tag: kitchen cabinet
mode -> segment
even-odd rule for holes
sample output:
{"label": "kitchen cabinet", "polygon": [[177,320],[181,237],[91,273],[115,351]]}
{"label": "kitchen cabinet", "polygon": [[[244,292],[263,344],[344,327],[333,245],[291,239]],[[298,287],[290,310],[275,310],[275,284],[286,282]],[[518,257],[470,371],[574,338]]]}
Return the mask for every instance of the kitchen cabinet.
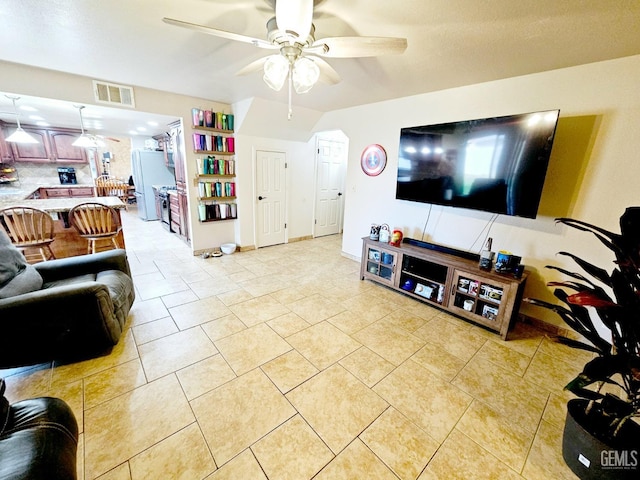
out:
{"label": "kitchen cabinet", "polygon": [[361,280],[368,279],[394,289],[420,301],[441,309],[500,334],[505,339],[518,314],[524,288],[528,274],[526,270],[521,278],[516,278],[511,274],[505,274],[480,270],[477,261],[450,253],[446,253],[405,243],[398,247],[364,237],[361,264]]}
{"label": "kitchen cabinet", "polygon": [[43,187],[39,189],[39,198],[43,199],[58,198],[90,197],[94,197],[94,187]]}
{"label": "kitchen cabinet", "polygon": [[177,191],[168,191],[170,215],[169,213],[170,223],[170,230],[173,232],[180,233],[180,202],[178,196]]}
{"label": "kitchen cabinet", "polygon": [[[49,163],[55,162],[63,164],[79,164],[88,162],[86,150],[72,145],[81,132],[79,130],[65,129],[44,129],[27,126],[23,126],[24,130],[34,137],[39,142],[34,144],[28,144],[10,143],[11,155],[16,162]],[[5,130],[5,134],[12,132],[14,127],[9,125]]]}
{"label": "kitchen cabinet", "polygon": [[79,133],[68,132],[66,131],[48,130],[52,159],[57,162],[64,163],[87,163],[87,158],[86,149],[73,146],[73,142],[75,142],[78,137]]}
{"label": "kitchen cabinet", "polygon": [[10,143],[5,140],[6,136],[9,134],[5,132],[5,125],[0,122],[0,163],[5,164],[9,164],[14,162],[14,158]]}
{"label": "kitchen cabinet", "polygon": [[170,137],[171,136],[166,134],[157,135],[152,138],[158,142],[158,150],[162,151],[164,155],[165,165],[170,168],[175,168],[175,165]]}
{"label": "kitchen cabinet", "polygon": [[190,241],[188,196],[184,157],[183,130],[181,120],[169,125],[169,141],[168,146],[173,156],[174,168],[176,183],[176,199],[178,210],[175,214],[171,211],[171,225],[173,230],[186,241]]}
{"label": "kitchen cabinet", "polygon": [[[51,154],[46,130],[27,127],[23,127],[25,131],[38,141],[38,143],[31,144],[11,143],[14,158],[16,162],[51,163]],[[12,128],[7,131],[11,132]]]}

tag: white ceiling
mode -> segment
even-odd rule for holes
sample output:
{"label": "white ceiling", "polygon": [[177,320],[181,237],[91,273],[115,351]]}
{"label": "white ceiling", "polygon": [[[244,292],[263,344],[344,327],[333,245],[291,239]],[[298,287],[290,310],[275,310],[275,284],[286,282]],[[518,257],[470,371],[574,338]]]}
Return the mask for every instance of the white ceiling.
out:
{"label": "white ceiling", "polygon": [[[316,38],[345,35],[406,37],[409,43],[406,52],[399,56],[327,60],[343,78],[338,85],[317,84],[308,94],[294,95],[292,103],[324,112],[383,100],[631,55],[640,54],[640,1],[634,0],[383,0],[316,0],[314,19]],[[146,87],[229,103],[255,96],[286,103],[288,93],[269,90],[258,73],[241,78],[234,73],[270,51],[165,24],[161,19],[166,16],[259,38],[266,38],[266,21],[273,15],[272,0],[117,0],[99,1],[77,0],[0,0],[0,60],[14,62],[77,74],[121,84]],[[124,122],[111,119],[115,112],[91,106],[103,119],[103,126],[109,133],[125,133],[147,121],[146,117]],[[10,109],[4,96],[0,96],[0,113]],[[70,126],[78,126],[77,111],[71,110],[76,120],[66,119]],[[21,99],[18,104],[37,104],[37,99]]]}
{"label": "white ceiling", "polygon": [[[77,129],[81,128],[79,109],[80,104],[53,99],[23,95],[18,92],[0,92],[0,119],[8,123],[16,123],[16,111],[21,125],[33,125],[45,127],[63,127]],[[176,118],[163,115],[153,114],[120,108],[115,108],[92,105],[82,105],[82,123],[86,131],[93,134],[108,136],[147,137],[157,135],[166,131],[168,124],[176,120]],[[10,97],[18,97],[15,111]]]}

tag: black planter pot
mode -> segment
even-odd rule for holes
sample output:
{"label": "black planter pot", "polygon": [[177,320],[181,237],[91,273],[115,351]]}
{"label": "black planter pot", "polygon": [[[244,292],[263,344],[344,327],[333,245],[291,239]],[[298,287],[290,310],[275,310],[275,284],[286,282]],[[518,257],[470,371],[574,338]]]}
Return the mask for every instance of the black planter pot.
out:
{"label": "black planter pot", "polygon": [[607,442],[595,437],[593,432],[598,432],[598,411],[595,406],[588,415],[584,412],[589,401],[581,399],[573,399],[568,402],[566,419],[563,437],[563,458],[571,470],[582,480],[631,480],[640,478],[640,425],[628,420],[621,430],[615,442]]}

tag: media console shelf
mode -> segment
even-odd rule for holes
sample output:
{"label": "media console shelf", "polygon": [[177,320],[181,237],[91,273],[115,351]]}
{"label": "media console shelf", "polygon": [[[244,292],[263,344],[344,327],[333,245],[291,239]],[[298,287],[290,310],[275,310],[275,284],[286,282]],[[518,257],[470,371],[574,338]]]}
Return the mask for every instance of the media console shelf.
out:
{"label": "media console shelf", "polygon": [[515,278],[510,274],[502,274],[480,270],[474,256],[465,252],[458,253],[453,249],[444,248],[442,252],[435,246],[409,240],[398,247],[364,237],[361,266],[361,280],[368,279],[397,290],[411,297],[447,311],[498,333],[504,340],[517,316],[527,276],[526,270],[521,278]]}

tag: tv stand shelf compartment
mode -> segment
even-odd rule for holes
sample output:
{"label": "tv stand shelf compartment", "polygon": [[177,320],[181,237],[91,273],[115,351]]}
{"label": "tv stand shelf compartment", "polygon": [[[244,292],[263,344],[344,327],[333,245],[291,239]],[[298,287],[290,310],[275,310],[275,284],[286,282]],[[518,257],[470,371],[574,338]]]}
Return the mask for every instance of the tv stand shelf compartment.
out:
{"label": "tv stand shelf compartment", "polygon": [[444,248],[448,253],[429,247],[424,247],[409,243],[404,243],[399,247],[373,240],[364,236],[361,269],[361,280],[368,279],[399,291],[415,299],[444,310],[498,333],[505,339],[518,313],[527,276],[526,271],[519,280],[508,274],[502,274],[480,270],[477,261],[470,255],[457,255],[455,250]]}

